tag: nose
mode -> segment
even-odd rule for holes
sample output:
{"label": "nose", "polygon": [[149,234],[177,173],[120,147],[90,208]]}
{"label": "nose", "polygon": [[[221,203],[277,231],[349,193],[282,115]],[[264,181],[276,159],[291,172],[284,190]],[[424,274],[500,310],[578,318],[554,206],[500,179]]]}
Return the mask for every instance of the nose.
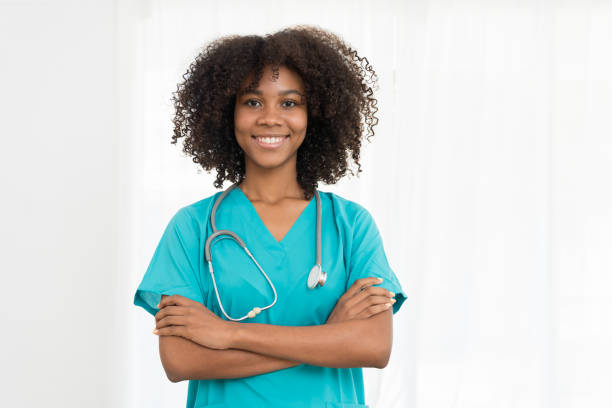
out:
{"label": "nose", "polygon": [[272,106],[267,106],[261,111],[261,115],[258,117],[257,122],[258,125],[269,126],[282,125],[282,120],[280,112]]}

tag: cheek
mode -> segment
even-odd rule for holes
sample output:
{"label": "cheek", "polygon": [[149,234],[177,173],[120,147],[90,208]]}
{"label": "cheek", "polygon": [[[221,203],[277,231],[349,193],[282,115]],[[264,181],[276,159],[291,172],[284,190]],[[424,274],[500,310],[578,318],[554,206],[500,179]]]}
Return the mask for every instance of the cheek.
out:
{"label": "cheek", "polygon": [[308,113],[304,112],[302,114],[293,116],[289,121],[290,125],[294,132],[301,133],[305,133],[307,126],[307,114]]}
{"label": "cheek", "polygon": [[239,111],[236,111],[234,117],[234,124],[235,132],[238,133],[243,133],[248,131],[250,121],[248,115],[243,112]]}

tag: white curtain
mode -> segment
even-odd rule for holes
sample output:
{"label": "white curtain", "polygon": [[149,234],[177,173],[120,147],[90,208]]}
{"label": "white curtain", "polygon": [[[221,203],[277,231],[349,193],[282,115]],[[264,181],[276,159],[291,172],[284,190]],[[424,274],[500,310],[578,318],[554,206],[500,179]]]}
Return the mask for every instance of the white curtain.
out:
{"label": "white curtain", "polygon": [[[366,402],[376,408],[525,407],[603,407],[612,404],[606,385],[612,383],[610,346],[612,338],[610,287],[612,200],[609,178],[612,173],[612,125],[609,118],[612,111],[611,2],[565,1],[345,1],[273,2],[177,2],[153,1],[119,10],[119,46],[125,85],[121,89],[125,111],[124,162],[131,211],[124,213],[128,243],[130,290],[134,289],[171,214],[181,206],[212,194],[212,176],[201,172],[169,142],[171,131],[169,98],[187,65],[205,43],[223,34],[270,33],[282,27],[300,23],[316,24],[339,34],[371,62],[379,77],[380,122],[372,144],[364,144],[362,176],[321,188],[355,200],[371,210],[381,230],[390,262],[409,297],[395,318],[393,356],[385,370],[366,369]],[[130,311],[130,406],[175,406],[185,400],[186,384],[168,384],[157,359],[157,337],[150,335],[151,319],[139,310]]]}
{"label": "white curtain", "polygon": [[[371,61],[379,76],[380,123],[373,144],[364,147],[363,175],[326,188],[361,203],[371,210],[382,231],[389,258],[409,297],[396,319],[392,361],[384,371],[366,369],[366,401],[374,407],[604,407],[612,402],[605,386],[612,378],[607,367],[612,361],[608,348],[612,336],[609,311],[612,305],[604,290],[609,288],[612,195],[609,180],[612,153],[610,113],[612,106],[611,3],[599,2],[510,1],[314,2],[291,3],[261,2],[254,8],[250,3],[154,2],[123,16],[132,22],[122,25],[131,41],[123,48],[139,51],[125,60],[134,70],[131,95],[140,131],[127,137],[134,145],[128,168],[145,190],[133,189],[134,243],[140,243],[131,275],[135,284],[170,214],[179,206],[213,193],[210,175],[196,174],[194,167],[168,144],[170,130],[168,96],[191,58],[204,43],[223,34],[267,33],[287,25],[310,22],[338,33]],[[185,388],[167,384],[153,355],[156,339],[147,334],[150,324],[142,314],[133,316],[132,337],[149,347],[131,350],[135,401],[183,400]]]}
{"label": "white curtain", "polygon": [[379,124],[372,144],[364,143],[361,178],[346,178],[336,186],[319,186],[362,204],[371,211],[382,233],[388,258],[409,297],[394,320],[394,345],[390,363],[384,370],[366,369],[366,402],[373,408],[591,408],[611,406],[612,360],[611,278],[612,214],[612,2],[603,0],[466,0],[249,2],[245,1],[0,1],[3,137],[0,165],[3,194],[2,275],[1,406],[177,407],[185,405],[186,383],[172,384],[166,379],[159,358],[152,318],[132,304],[132,297],[168,221],[178,208],[213,194],[212,176],[201,171],[171,143],[171,94],[196,53],[210,40],[228,34],[269,33],[293,24],[314,24],[337,33],[369,60],[379,75]]}

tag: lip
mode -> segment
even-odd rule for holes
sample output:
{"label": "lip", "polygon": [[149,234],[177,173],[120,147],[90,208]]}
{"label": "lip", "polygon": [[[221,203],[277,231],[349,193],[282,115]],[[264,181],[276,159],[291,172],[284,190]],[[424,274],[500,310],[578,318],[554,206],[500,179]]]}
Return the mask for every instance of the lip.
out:
{"label": "lip", "polygon": [[[289,137],[289,135],[285,134],[267,134],[263,135],[253,135],[251,136],[254,140],[257,145],[265,149],[275,149],[281,146],[286,142]],[[280,142],[272,144],[266,143],[261,142],[259,138],[263,138],[264,137],[281,137],[283,138]]]}

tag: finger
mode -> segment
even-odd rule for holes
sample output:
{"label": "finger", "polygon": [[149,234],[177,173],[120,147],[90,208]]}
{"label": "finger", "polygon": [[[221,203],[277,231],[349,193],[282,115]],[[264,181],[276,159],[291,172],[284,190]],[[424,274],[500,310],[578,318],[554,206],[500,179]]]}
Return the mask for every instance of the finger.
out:
{"label": "finger", "polygon": [[178,326],[185,326],[186,324],[186,320],[184,316],[168,316],[156,322],[156,328],[158,329],[169,326],[173,325]]}
{"label": "finger", "polygon": [[159,336],[174,336],[185,337],[185,326],[168,326],[163,328],[154,330],[153,333]]}
{"label": "finger", "polygon": [[395,295],[386,289],[381,287],[369,286],[364,288],[360,291],[355,294],[352,298],[346,300],[347,305],[346,306],[350,308],[358,304],[368,297],[373,296],[383,296],[387,298],[387,301]]}
{"label": "finger", "polygon": [[382,279],[377,277],[367,277],[369,278],[364,278],[356,280],[347,291],[350,297],[354,296],[356,293],[360,291],[363,287],[371,285],[378,284],[382,283]]}
{"label": "finger", "polygon": [[187,308],[180,306],[169,306],[162,308],[155,316],[155,318],[156,322],[163,318],[167,316],[180,316],[187,315]]}
{"label": "finger", "polygon": [[161,297],[161,298],[160,302],[156,305],[157,310],[158,309],[161,309],[161,301],[162,300],[168,297],[170,295],[166,295],[162,294]]}
{"label": "finger", "polygon": [[158,308],[162,308],[171,305],[186,306],[190,305],[193,301],[192,300],[187,298],[180,295],[173,295],[162,298],[162,299],[158,305]]}
{"label": "finger", "polygon": [[[338,301],[345,302],[350,301],[370,288],[372,284],[377,284],[377,281],[373,282],[360,282],[356,281],[351,287],[348,291],[344,293]],[[354,305],[356,302],[351,303]]]}
{"label": "finger", "polygon": [[391,303],[388,303],[384,304],[380,304],[372,306],[369,307],[363,310],[357,317],[358,318],[362,319],[371,317],[387,310],[391,307]]}
{"label": "finger", "polygon": [[361,300],[369,296],[384,296],[388,298],[393,298],[395,294],[386,289],[382,287],[376,286],[366,286],[356,294],[355,297]]}
{"label": "finger", "polygon": [[388,303],[392,304],[395,303],[395,299],[390,299],[385,296],[369,296],[364,299],[356,305],[354,307],[354,311],[355,309],[357,314],[366,309],[372,306],[377,305],[384,305]]}

